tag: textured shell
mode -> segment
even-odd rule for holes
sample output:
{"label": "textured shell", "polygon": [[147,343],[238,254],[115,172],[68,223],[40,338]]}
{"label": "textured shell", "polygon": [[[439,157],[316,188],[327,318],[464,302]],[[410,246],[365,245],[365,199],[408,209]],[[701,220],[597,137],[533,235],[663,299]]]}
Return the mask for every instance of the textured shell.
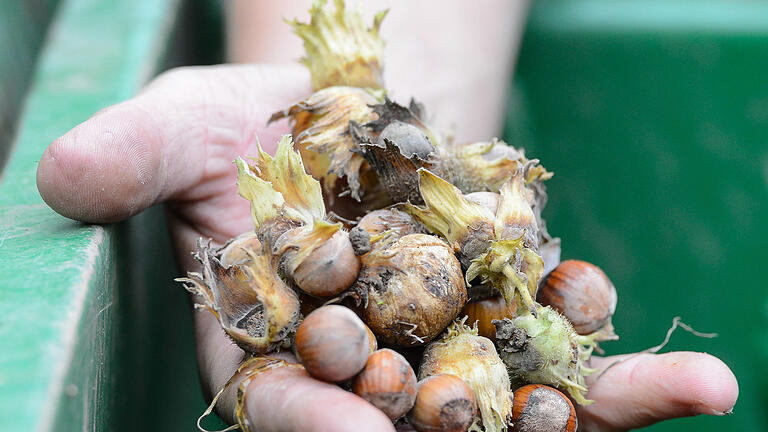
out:
{"label": "textured shell", "polygon": [[563,262],[543,279],[536,299],[543,305],[549,305],[567,317],[573,325],[576,332],[582,335],[587,335],[597,330],[608,322],[614,314],[617,302],[617,294],[614,286],[602,270],[598,267],[585,261],[569,260]]}
{"label": "textured shell", "polygon": [[516,316],[515,305],[508,305],[502,296],[498,295],[493,297],[468,302],[463,309],[462,314],[467,316],[466,324],[473,325],[477,324],[478,334],[491,340],[495,340],[496,328],[492,321],[495,320],[500,320],[504,318],[512,318]]}
{"label": "textured shell", "polygon": [[358,223],[357,227],[365,230],[371,235],[375,235],[380,234],[386,231],[393,231],[400,237],[410,234],[418,233],[422,233],[423,229],[420,224],[413,219],[410,215],[402,211],[394,209],[386,209],[374,210],[363,217]]}
{"label": "textured shell", "polygon": [[461,379],[453,375],[441,374],[428,377],[418,383],[416,400],[413,409],[408,415],[408,421],[420,432],[465,432],[474,421],[476,416],[477,406],[471,388]]}
{"label": "textured shell", "polygon": [[337,295],[349,288],[356,279],[360,268],[360,259],[355,255],[347,231],[336,231],[331,237],[312,250],[295,268],[291,275],[295,283],[303,291],[314,296],[327,297]]}
{"label": "textured shell", "polygon": [[330,305],[319,308],[306,317],[297,330],[295,340],[296,353],[309,374],[318,379],[330,382],[339,382],[350,378],[363,369],[369,354],[370,343],[366,327],[352,311],[342,306]]}
{"label": "textured shell", "polygon": [[413,406],[416,396],[416,376],[406,359],[398,353],[389,349],[383,349],[375,352],[368,357],[365,367],[354,380],[352,386],[353,392],[383,411],[391,420],[395,420],[406,414]]}
{"label": "textured shell", "polygon": [[570,400],[561,392],[551,387],[538,384],[530,384],[517,389],[514,394],[513,411],[514,432],[536,432],[540,431],[551,432],[576,432],[578,424],[575,408]]}
{"label": "textured shell", "polygon": [[381,341],[400,346],[422,345],[437,336],[459,314],[467,299],[467,293],[460,266],[450,247],[439,238],[424,234],[409,234],[389,244],[383,241],[376,244],[376,248],[361,258],[363,265],[354,287],[368,300],[361,308],[360,315]]}

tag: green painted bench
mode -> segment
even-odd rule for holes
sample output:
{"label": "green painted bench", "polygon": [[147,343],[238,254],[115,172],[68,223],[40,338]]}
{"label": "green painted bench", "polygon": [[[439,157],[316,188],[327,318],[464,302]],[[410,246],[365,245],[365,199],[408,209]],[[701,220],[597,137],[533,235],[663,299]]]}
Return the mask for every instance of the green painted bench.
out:
{"label": "green painted bench", "polygon": [[[719,331],[720,339],[701,340],[680,332],[669,347],[710,352],[724,358],[740,378],[741,398],[732,417],[677,420],[648,430],[762,430],[768,427],[765,392],[768,376],[761,366],[768,364],[768,292],[757,272],[766,257],[768,209],[768,80],[768,5],[759,2],[570,0],[535,2],[511,91],[506,139],[544,161],[557,175],[550,183],[549,231],[564,238],[564,256],[585,258],[602,266],[618,286],[620,301],[615,324],[623,340],[606,346],[610,353],[635,351],[658,343],[675,314],[702,331]],[[160,208],[151,209],[126,223],[104,226],[86,225],[62,218],[43,205],[34,182],[37,161],[48,143],[101,108],[130,97],[153,75],[173,65],[221,62],[221,8],[215,0],[135,0],[127,3],[93,0],[7,2],[0,7],[0,307],[0,431],[145,430],[191,430],[204,405],[196,375],[188,299],[172,278],[177,276]]]}
{"label": "green painted bench", "polygon": [[173,280],[177,274],[160,208],[150,210],[126,223],[104,226],[82,224],[58,216],[43,203],[35,187],[36,164],[47,144],[98,110],[132,96],[156,73],[179,64],[201,64],[221,61],[221,23],[219,6],[214,1],[142,0],[127,2],[106,2],[99,0],[6,2],[0,8],[0,31],[10,35],[0,39],[0,70],[3,94],[14,98],[2,100],[3,123],[0,159],[7,159],[0,182],[0,356],[0,431],[63,431],[194,430],[196,418],[205,408],[195,368],[190,309],[185,293]]}

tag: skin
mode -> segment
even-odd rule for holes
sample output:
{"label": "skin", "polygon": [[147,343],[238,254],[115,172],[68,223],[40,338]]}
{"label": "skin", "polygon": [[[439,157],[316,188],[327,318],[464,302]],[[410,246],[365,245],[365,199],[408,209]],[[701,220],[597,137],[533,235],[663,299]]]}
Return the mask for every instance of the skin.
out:
{"label": "skin", "polygon": [[[303,68],[293,65],[236,65],[177,69],[160,75],[133,99],[101,111],[50,144],[40,160],[36,181],[42,197],[54,210],[67,217],[90,223],[107,223],[121,221],[153,205],[164,202],[181,272],[196,268],[190,254],[199,236],[221,243],[252,228],[248,203],[236,194],[234,158],[255,153],[257,134],[266,150],[272,152],[280,135],[289,132],[286,120],[265,126],[270,114],[311,93],[308,74]],[[620,431],[644,426],[669,418],[701,414],[719,415],[732,409],[738,395],[738,385],[729,367],[708,354],[678,352],[669,354],[636,356],[614,367],[591,386],[588,396],[598,403],[580,410],[579,419],[584,431]],[[248,387],[248,415],[256,431],[354,431],[364,424],[369,431],[394,431],[386,416],[364,400],[331,384],[318,382],[296,368],[279,368],[259,375]],[[491,67],[473,67],[471,61],[453,65],[452,73],[436,73],[445,69],[445,54],[434,54],[416,63],[426,70],[409,80],[407,70],[414,61],[396,50],[389,51],[390,85],[400,97],[425,93],[427,106],[441,107],[439,115],[449,119],[471,119],[479,110],[470,107],[488,106],[500,115],[481,122],[462,121],[469,128],[456,130],[460,138],[488,138],[500,127],[502,95],[515,38],[505,32],[488,36],[497,43],[503,35],[509,42],[486,45],[507,53],[496,59],[503,70],[494,76],[482,76]],[[245,354],[225,336],[214,317],[204,310],[194,311],[199,369],[203,386],[209,398],[228,380]],[[261,51],[244,49],[248,44],[236,43],[246,32],[230,18],[230,52],[233,60],[281,60],[280,56],[298,57],[298,46],[280,53],[280,34]],[[477,8],[484,18],[500,25],[485,25],[486,29],[516,26],[506,18],[521,8],[508,6],[511,2],[489,2]],[[406,46],[404,29],[418,26],[419,10],[409,18],[398,18],[393,7],[393,30],[386,37],[390,46]],[[434,18],[432,35],[471,32],[458,24],[465,10]],[[230,391],[220,400],[218,412],[229,422],[235,404]],[[442,102],[432,94],[450,94],[445,88],[467,97]],[[234,1],[232,16],[258,13]],[[430,89],[421,89],[414,85],[426,76],[442,77],[430,81]],[[257,20],[278,12],[287,16],[302,15],[283,11],[270,11],[271,1]],[[616,359],[595,359],[593,366],[606,366]],[[426,48],[445,45],[442,41],[425,39]],[[476,91],[478,79],[484,80],[488,90]],[[483,46],[482,36],[472,33],[478,46]],[[456,50],[471,50],[457,42]],[[513,9],[493,14],[494,9]],[[463,76],[454,82],[448,76]]]}

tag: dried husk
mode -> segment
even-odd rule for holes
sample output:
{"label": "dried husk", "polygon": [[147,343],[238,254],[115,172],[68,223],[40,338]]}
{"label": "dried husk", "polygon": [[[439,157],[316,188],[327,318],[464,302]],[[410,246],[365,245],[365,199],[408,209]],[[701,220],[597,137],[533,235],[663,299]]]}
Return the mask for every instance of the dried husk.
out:
{"label": "dried husk", "polygon": [[443,337],[427,346],[419,372],[420,380],[432,375],[445,374],[455,375],[463,380],[471,387],[481,416],[469,430],[479,431],[481,424],[485,432],[495,432],[507,430],[508,422],[512,412],[512,395],[508,373],[493,344],[489,339],[477,335],[477,329],[469,327],[458,321],[450,326]]}
{"label": "dried husk", "polygon": [[[304,286],[300,281],[319,282],[310,278],[295,279],[294,274],[307,260],[311,259],[312,253],[327,244],[342,228],[342,223],[332,224],[325,219],[326,214],[319,182],[306,173],[299,154],[293,150],[290,136],[284,136],[280,141],[274,158],[259,148],[257,157],[252,159],[252,166],[239,157],[235,162],[239,170],[238,183],[240,195],[249,200],[256,233],[266,248],[278,260],[275,264],[289,280],[297,283],[298,287],[314,295],[318,287]],[[331,273],[355,271],[358,265],[348,238],[345,232],[344,242],[338,243],[338,247],[347,247],[355,262],[350,263],[345,261],[332,262],[326,270]],[[342,286],[334,290],[336,294],[349,286]],[[356,276],[355,272],[348,280],[353,281]]]}
{"label": "dried husk", "polygon": [[250,259],[245,263],[226,266],[222,265],[215,251],[199,239],[197,252],[194,256],[202,266],[201,272],[189,272],[187,277],[175,279],[183,283],[186,289],[197,297],[203,303],[196,303],[194,307],[207,309],[216,316],[227,335],[240,347],[247,352],[254,354],[262,354],[290,344],[290,339],[296,328],[300,317],[298,297],[295,292],[278,277],[272,265],[270,257],[259,250],[245,250]]}
{"label": "dried husk", "polygon": [[553,174],[540,165],[536,159],[530,160],[525,157],[524,149],[517,149],[494,137],[489,141],[462,144],[442,147],[439,158],[442,164],[441,172],[445,174],[444,178],[459,188],[464,193],[483,191],[498,192],[512,173],[522,168],[525,172],[524,177],[526,186],[533,183],[539,184],[551,178]]}
{"label": "dried husk", "polygon": [[[365,123],[375,120],[377,116],[372,107],[381,101],[368,90],[352,87],[334,86],[317,91],[308,98],[272,115],[270,122],[289,116],[293,135],[309,174],[323,182],[323,187],[331,200],[337,190],[347,188],[349,194],[359,202],[364,194],[375,189],[377,183],[369,181],[372,176],[365,174],[370,168],[362,156],[352,151],[357,147],[349,131],[350,122]],[[344,179],[345,183],[339,184],[340,179]]]}
{"label": "dried husk", "polygon": [[359,12],[346,9],[344,0],[334,0],[335,10],[331,11],[325,0],[316,0],[310,10],[311,19],[309,23],[302,23],[295,20],[289,22],[295,34],[303,40],[306,56],[300,60],[310,71],[312,78],[312,84],[315,90],[333,86],[369,87],[375,89],[384,89],[382,73],[384,41],[379,37],[379,29],[387,11],[376,13],[371,27],[366,27]]}
{"label": "dried husk", "polygon": [[538,282],[543,273],[543,261],[537,252],[537,222],[526,196],[522,170],[518,170],[501,188],[499,204],[495,215],[485,206],[468,200],[458,188],[425,169],[419,169],[419,184],[425,207],[403,204],[401,209],[411,214],[431,231],[442,235],[455,249],[462,265],[466,270],[467,283],[478,277],[483,284],[489,284],[501,292],[508,304],[512,304],[516,298],[520,307],[536,314],[534,300]]}

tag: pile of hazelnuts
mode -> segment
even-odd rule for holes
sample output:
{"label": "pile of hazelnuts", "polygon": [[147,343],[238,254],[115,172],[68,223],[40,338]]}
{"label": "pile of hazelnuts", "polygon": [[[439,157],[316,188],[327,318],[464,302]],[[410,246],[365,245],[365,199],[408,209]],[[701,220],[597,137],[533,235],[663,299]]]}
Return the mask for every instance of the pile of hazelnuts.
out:
{"label": "pile of hazelnuts", "polygon": [[[549,235],[541,214],[547,199],[544,182],[553,176],[537,160],[498,140],[459,144],[427,123],[421,104],[401,105],[388,99],[382,76],[383,43],[378,33],[384,14],[378,14],[369,28],[358,13],[346,10],[343,1],[335,0],[335,12],[321,0],[312,6],[310,23],[289,22],[304,42],[315,94],[273,115],[269,122],[287,118],[293,135],[281,138],[274,157],[259,148],[256,156],[236,159],[238,192],[250,203],[254,229],[216,248],[201,239],[195,254],[201,269],[179,279],[194,296],[198,306],[213,313],[230,339],[249,355],[228,385],[239,383],[236,417],[243,432],[249,430],[244,401],[248,382],[260,373],[279,367],[299,367],[318,380],[338,384],[378,408],[402,430],[458,432],[467,430],[500,431],[575,431],[578,424],[573,402],[587,406],[589,359],[599,342],[616,339],[611,321],[617,302],[615,287],[598,267],[583,261],[560,261],[560,240]],[[295,354],[295,361],[274,354],[287,351]]]}
{"label": "pile of hazelnuts", "polygon": [[[471,388],[459,377],[449,374],[430,375],[418,381],[409,360],[391,348],[378,348],[376,337],[351,309],[337,305],[326,305],[311,312],[298,327],[295,340],[295,351],[307,372],[317,379],[342,385],[381,410],[393,421],[400,420],[398,430],[459,432],[468,430],[476,419],[477,405]],[[569,319],[579,334],[588,335],[607,323],[616,303],[615,288],[599,268],[585,261],[568,260],[561,263],[543,279],[536,298],[540,304],[552,307]],[[541,384],[524,384],[513,391],[511,416],[507,421],[513,431],[528,432],[553,430],[575,432],[578,425],[574,404],[566,395],[552,386]],[[502,296],[494,296],[468,302],[462,312],[467,322],[476,326],[480,336],[495,340],[496,329],[494,321],[516,317],[513,308],[507,307]],[[406,350],[405,355],[413,356],[414,350]]]}

